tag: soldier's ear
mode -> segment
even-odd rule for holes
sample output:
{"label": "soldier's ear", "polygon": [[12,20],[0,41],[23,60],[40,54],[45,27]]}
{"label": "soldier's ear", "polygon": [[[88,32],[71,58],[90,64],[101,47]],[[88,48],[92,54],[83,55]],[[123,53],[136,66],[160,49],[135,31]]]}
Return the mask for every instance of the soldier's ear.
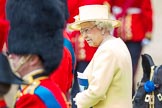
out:
{"label": "soldier's ear", "polygon": [[30,59],[30,65],[32,66],[40,64],[42,64],[41,60],[40,59],[37,55],[32,55]]}

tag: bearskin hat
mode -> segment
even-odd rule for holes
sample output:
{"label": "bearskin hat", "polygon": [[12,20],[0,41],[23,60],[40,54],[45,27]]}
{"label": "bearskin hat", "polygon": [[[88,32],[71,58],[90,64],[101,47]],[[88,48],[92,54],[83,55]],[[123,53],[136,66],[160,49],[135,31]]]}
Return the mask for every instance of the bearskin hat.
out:
{"label": "bearskin hat", "polygon": [[66,4],[64,0],[8,0],[6,6],[7,18],[10,22],[10,28],[8,39],[8,49],[10,53],[19,54],[35,54],[39,55],[42,60],[44,64],[45,72],[48,74],[57,68],[62,58],[63,48],[63,31],[67,17],[68,14],[64,13],[68,11],[65,6]]}

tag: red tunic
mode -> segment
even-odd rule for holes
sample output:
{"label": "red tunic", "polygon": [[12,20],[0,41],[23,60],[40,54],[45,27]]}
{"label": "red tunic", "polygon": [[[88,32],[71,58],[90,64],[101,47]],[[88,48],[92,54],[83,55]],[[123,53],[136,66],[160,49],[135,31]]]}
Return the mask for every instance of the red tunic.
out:
{"label": "red tunic", "polygon": [[68,108],[68,106],[65,99],[64,95],[57,85],[50,80],[51,79],[45,78],[43,78],[40,80],[35,79],[31,85],[23,86],[23,88],[18,91],[15,106],[15,108],[50,108],[48,107],[55,108]]}
{"label": "red tunic", "polygon": [[68,23],[70,23],[74,22],[74,18],[73,17],[77,15],[78,15],[79,11],[79,7],[84,5],[97,4],[101,4],[105,3],[103,2],[107,0],[105,0],[67,0],[68,6],[68,8],[70,16],[68,20]]}
{"label": "red tunic", "polygon": [[0,0],[0,19],[6,19],[5,7],[6,1],[7,0]]}
{"label": "red tunic", "polygon": [[72,45],[70,41],[68,36],[67,35],[65,31],[64,34],[64,42],[63,57],[61,62],[59,66],[50,76],[50,77],[55,83],[59,85],[59,86],[65,95],[66,94],[67,94],[72,85],[73,77],[73,71],[75,67],[76,62],[75,60],[75,56]]}
{"label": "red tunic", "polygon": [[[115,36],[120,37],[122,37],[123,40],[128,41],[133,41],[135,42],[142,41],[145,37],[150,38],[151,38],[151,35],[153,26],[152,22],[153,23],[152,15],[153,13],[152,9],[151,0],[109,0],[110,3],[112,8],[111,9],[114,14],[115,15],[117,19],[121,20],[121,27],[119,27],[116,31]],[[113,9],[115,6],[119,7],[121,10],[122,11],[118,13],[120,14],[115,14],[115,10]]]}
{"label": "red tunic", "polygon": [[68,49],[64,47],[63,56],[63,58],[61,62],[59,68],[58,66],[57,70],[54,71],[50,76],[53,81],[57,83],[55,84],[59,84],[58,85],[65,95],[67,93],[71,87],[72,83],[73,76],[72,69],[72,59],[70,54],[69,56],[69,52]]}
{"label": "red tunic", "polygon": [[3,46],[7,39],[8,32],[9,26],[9,22],[5,20],[1,19],[0,20],[0,53],[2,50]]}
{"label": "red tunic", "polygon": [[8,33],[9,26],[9,22],[7,20],[6,22],[6,17],[5,8],[6,0],[0,0],[0,52],[1,52],[5,41],[6,41]]}
{"label": "red tunic", "polygon": [[0,100],[0,108],[7,108],[7,106],[5,100]]}

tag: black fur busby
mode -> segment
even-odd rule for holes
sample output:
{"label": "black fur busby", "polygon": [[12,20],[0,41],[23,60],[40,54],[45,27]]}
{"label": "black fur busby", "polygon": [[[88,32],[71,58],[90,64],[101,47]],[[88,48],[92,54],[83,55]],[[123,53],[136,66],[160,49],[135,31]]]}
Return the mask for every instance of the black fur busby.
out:
{"label": "black fur busby", "polygon": [[28,84],[14,74],[11,69],[7,58],[8,57],[4,56],[1,52],[0,55],[0,83],[9,84]]}
{"label": "black fur busby", "polygon": [[69,17],[69,13],[68,9],[67,0],[62,0],[62,1],[64,4],[65,5],[61,8],[64,8],[65,17],[66,21],[67,21]]}
{"label": "black fur busby", "polygon": [[[21,54],[35,54],[39,55],[43,62],[46,73],[48,74],[58,67],[62,57],[63,47],[63,31],[68,14],[65,12],[67,12],[67,8],[65,7],[66,3],[65,4],[66,0],[8,0],[6,8],[7,12],[7,17],[10,22],[11,28],[9,32],[8,43],[8,48],[10,53]],[[66,8],[61,8],[64,7]]]}

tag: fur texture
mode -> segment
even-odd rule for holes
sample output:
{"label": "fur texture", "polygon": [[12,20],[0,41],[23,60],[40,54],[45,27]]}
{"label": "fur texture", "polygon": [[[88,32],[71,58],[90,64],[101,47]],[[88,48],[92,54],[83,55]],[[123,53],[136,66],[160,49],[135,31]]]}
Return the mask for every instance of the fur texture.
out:
{"label": "fur texture", "polygon": [[9,51],[10,53],[21,54],[35,54],[39,55],[42,59],[44,64],[46,73],[48,74],[58,67],[62,57],[63,43],[63,33],[62,31],[65,25],[66,17],[67,17],[65,13],[66,8],[62,8],[65,4],[65,2],[58,0],[8,0],[7,3],[7,17],[10,22],[11,28],[9,33],[8,44]]}

